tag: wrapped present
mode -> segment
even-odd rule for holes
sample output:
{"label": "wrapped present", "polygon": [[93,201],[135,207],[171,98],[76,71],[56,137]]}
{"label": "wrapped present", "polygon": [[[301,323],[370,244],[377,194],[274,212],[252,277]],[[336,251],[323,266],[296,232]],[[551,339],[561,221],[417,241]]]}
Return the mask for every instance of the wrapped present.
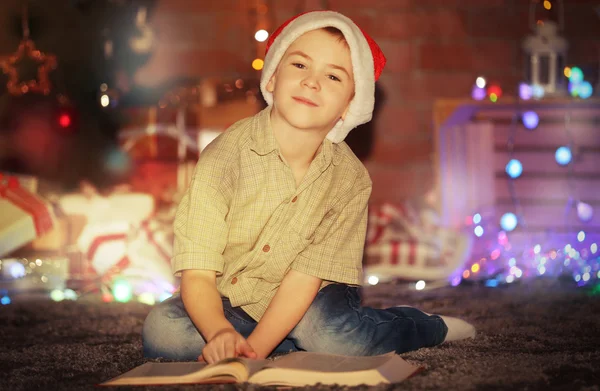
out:
{"label": "wrapped present", "polygon": [[50,205],[37,195],[21,187],[17,178],[11,176],[7,177],[0,175],[0,209],[2,213],[0,217],[0,256],[4,256],[19,248],[44,235],[50,231],[54,225],[54,217]]}
{"label": "wrapped present", "polygon": [[376,276],[379,281],[396,279],[419,280],[439,280],[447,278],[459,267],[464,263],[470,253],[471,243],[470,236],[439,226],[436,221],[430,219],[432,215],[429,211],[418,211],[409,204],[399,205],[385,204],[369,214],[369,228],[367,233],[365,275],[367,279],[372,276]]}
{"label": "wrapped present", "polygon": [[98,224],[87,226],[77,243],[87,262],[86,278],[99,278],[104,284],[110,284],[118,277],[126,278],[131,284],[135,294],[150,292],[159,295],[173,287],[174,279],[171,271],[170,260],[172,252],[172,239],[169,233],[170,227],[159,223],[153,220],[146,220],[138,224],[124,222]]}

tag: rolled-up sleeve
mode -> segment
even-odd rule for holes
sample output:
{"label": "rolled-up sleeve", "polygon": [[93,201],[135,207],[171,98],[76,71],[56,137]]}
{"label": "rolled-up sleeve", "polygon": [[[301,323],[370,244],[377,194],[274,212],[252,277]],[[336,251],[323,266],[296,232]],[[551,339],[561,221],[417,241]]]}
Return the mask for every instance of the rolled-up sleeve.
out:
{"label": "rolled-up sleeve", "polygon": [[223,252],[227,243],[228,233],[228,226],[225,219],[228,213],[231,188],[231,173],[227,168],[227,163],[219,159],[223,156],[216,145],[205,150],[196,167],[190,186],[180,202],[176,214],[174,224],[174,254],[172,260],[172,269],[175,276],[180,276],[182,270],[191,269],[214,270],[219,275],[223,272],[224,264]]}
{"label": "rolled-up sleeve", "polygon": [[322,222],[315,232],[315,240],[300,253],[291,265],[291,269],[329,281],[357,285],[361,284],[362,276],[362,264],[367,224],[368,202],[371,192],[371,185],[361,189],[344,204],[334,209],[332,213]]}

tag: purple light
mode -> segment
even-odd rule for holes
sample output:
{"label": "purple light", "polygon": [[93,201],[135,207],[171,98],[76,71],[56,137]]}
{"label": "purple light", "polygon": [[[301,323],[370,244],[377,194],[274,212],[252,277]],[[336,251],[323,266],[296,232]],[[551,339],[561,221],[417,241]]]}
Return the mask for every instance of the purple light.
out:
{"label": "purple light", "polygon": [[459,285],[461,281],[462,280],[460,276],[456,276],[452,279],[451,284],[454,288],[455,287]]}
{"label": "purple light", "polygon": [[475,100],[480,101],[486,98],[486,94],[487,96],[485,88],[481,88],[476,85],[474,85],[472,91],[472,98]]}
{"label": "purple light", "polygon": [[520,83],[519,88],[519,95],[522,100],[528,100],[532,98],[533,96],[533,90],[531,86],[525,83]]}
{"label": "purple light", "polygon": [[539,116],[533,111],[528,111],[522,114],[522,121],[524,125],[527,129],[532,130],[536,128],[538,126],[539,122]]}
{"label": "purple light", "polygon": [[593,217],[593,210],[592,206],[586,203],[582,202],[578,202],[577,207],[577,214],[579,219],[583,222],[589,222]]}

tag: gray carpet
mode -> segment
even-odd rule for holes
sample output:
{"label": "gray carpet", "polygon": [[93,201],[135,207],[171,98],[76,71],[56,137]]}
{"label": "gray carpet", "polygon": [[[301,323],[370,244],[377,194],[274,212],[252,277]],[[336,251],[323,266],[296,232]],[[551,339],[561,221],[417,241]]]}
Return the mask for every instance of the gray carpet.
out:
{"label": "gray carpet", "polygon": [[[491,288],[474,285],[417,292],[406,290],[403,285],[380,285],[363,290],[365,303],[376,306],[387,306],[403,304],[414,305],[426,311],[462,317],[476,325],[478,332],[477,339],[446,344],[405,354],[404,359],[425,366],[425,370],[403,383],[371,388],[383,390],[548,390],[600,390],[600,296],[593,296],[590,291],[554,281],[534,281],[528,284]],[[0,390],[81,390],[94,389],[95,385],[145,362],[141,354],[141,327],[150,307],[139,303],[100,303],[96,297],[83,298],[76,302],[65,301],[57,303],[37,300],[20,300],[17,296],[10,305],[0,307]],[[151,389],[256,390],[262,388],[246,384],[241,385],[130,388],[137,390]],[[340,389],[340,387],[320,387],[324,390]]]}

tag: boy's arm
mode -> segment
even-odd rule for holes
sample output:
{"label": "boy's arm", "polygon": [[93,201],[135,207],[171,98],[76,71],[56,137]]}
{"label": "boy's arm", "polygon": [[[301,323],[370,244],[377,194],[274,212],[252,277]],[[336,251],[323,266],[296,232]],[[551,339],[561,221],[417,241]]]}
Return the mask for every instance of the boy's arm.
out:
{"label": "boy's arm", "polygon": [[322,280],[316,277],[292,270],[290,270],[286,275],[272,300],[257,326],[247,340],[257,354],[259,359],[266,358],[281,341],[286,337],[302,318],[310,306],[319,290]]}
{"label": "boy's arm", "polygon": [[363,254],[367,221],[367,205],[371,189],[370,183],[353,193],[349,193],[349,198],[338,212],[330,216],[331,224],[322,223],[315,234],[316,240],[299,254],[286,275],[266,311],[248,341],[260,357],[265,357],[283,340],[302,318],[316,296],[323,280],[356,285],[360,284]]}
{"label": "boy's arm", "polygon": [[216,272],[208,270],[185,270],[182,272],[181,285],[181,297],[187,312],[194,325],[200,330],[206,341],[212,340],[213,336],[225,329],[233,329],[231,323],[225,318],[221,298],[216,286]]}

